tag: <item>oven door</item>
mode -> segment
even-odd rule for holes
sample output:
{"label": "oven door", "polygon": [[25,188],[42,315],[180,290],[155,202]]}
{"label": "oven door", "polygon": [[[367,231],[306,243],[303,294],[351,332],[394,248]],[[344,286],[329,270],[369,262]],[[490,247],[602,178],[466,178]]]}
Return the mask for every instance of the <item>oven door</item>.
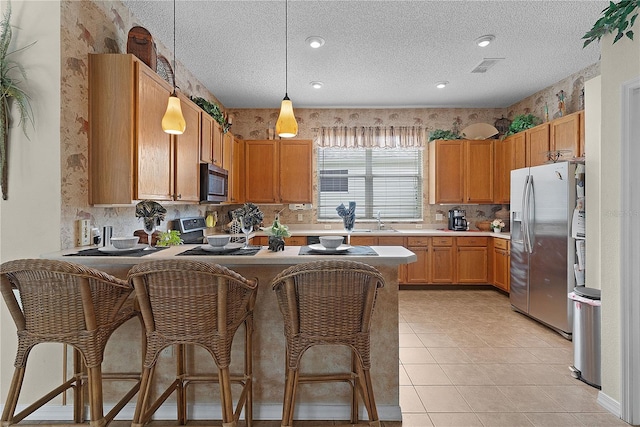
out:
{"label": "oven door", "polygon": [[218,203],[227,201],[228,193],[228,171],[227,171],[212,164],[200,164],[200,203]]}

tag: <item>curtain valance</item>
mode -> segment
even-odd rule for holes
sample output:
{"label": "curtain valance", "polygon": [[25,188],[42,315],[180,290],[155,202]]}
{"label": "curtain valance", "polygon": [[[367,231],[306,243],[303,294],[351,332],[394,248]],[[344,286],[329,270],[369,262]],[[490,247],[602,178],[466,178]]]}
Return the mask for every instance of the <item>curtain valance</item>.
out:
{"label": "curtain valance", "polygon": [[316,129],[317,133],[315,141],[318,146],[325,148],[423,148],[425,145],[425,132],[422,127],[402,126],[393,126],[389,127],[323,127]]}

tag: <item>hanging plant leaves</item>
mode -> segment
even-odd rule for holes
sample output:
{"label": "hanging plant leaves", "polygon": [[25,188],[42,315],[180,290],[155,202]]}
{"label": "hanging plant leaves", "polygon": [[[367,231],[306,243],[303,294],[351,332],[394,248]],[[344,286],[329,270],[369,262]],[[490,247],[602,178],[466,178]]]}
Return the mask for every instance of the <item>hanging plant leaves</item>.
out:
{"label": "hanging plant leaves", "polygon": [[214,103],[210,102],[205,99],[201,97],[190,97],[191,100],[206,112],[218,122],[222,127],[225,134],[230,126],[224,114],[218,105]]}
{"label": "hanging plant leaves", "polygon": [[613,42],[613,45],[624,36],[633,41],[634,32],[629,28],[633,28],[640,9],[640,0],[622,0],[618,3],[610,2],[609,6],[602,11],[602,17],[598,19],[592,28],[581,38],[585,40],[583,47],[584,48],[592,42],[600,39],[607,34],[616,32]]}

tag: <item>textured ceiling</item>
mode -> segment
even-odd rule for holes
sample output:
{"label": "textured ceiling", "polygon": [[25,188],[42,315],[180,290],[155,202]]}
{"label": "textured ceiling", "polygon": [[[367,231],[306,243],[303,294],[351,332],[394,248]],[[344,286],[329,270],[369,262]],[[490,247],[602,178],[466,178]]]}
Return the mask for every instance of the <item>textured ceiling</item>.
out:
{"label": "textured ceiling", "polygon": [[[599,46],[596,42],[583,49],[581,37],[590,29],[609,2],[598,0],[566,1],[388,1],[288,0],[288,93],[296,108],[308,108],[497,107],[506,107],[598,61]],[[285,91],[285,0],[196,1],[178,0],[176,4],[176,57],[228,108],[278,108]],[[122,1],[156,40],[169,47],[173,45],[173,2],[126,0]],[[485,58],[505,58],[484,74],[470,73]],[[496,40],[486,48],[479,48],[473,41],[484,34],[495,34]],[[311,49],[305,42],[306,37],[322,36],[327,42],[319,49]],[[435,82],[444,80],[451,82],[444,90],[435,89]],[[319,91],[310,87],[310,81],[321,81],[325,84]]]}

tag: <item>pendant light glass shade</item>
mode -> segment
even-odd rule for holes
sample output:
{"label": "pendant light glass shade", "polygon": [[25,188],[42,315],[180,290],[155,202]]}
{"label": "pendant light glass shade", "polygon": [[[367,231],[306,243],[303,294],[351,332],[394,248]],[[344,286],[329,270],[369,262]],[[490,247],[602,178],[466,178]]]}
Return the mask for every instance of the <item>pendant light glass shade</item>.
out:
{"label": "pendant light glass shade", "polygon": [[184,133],[186,129],[186,122],[182,113],[180,100],[175,93],[169,97],[167,109],[162,119],[162,127],[163,131],[169,134],[179,135]]}
{"label": "pendant light glass shade", "polygon": [[[161,122],[163,131],[168,134],[179,135],[183,134],[186,129],[186,122],[182,112],[180,100],[176,94],[175,74],[174,73],[173,82],[173,92],[169,97],[166,111]],[[175,44],[175,29],[176,15],[175,8],[176,4],[175,0],[173,2],[173,69],[176,70],[175,51],[176,53]]]}
{"label": "pendant light glass shade", "polygon": [[288,138],[295,137],[298,132],[298,126],[293,110],[292,102],[291,101],[286,94],[283,100],[282,100],[280,113],[278,119],[276,123],[276,134],[282,138]]}

